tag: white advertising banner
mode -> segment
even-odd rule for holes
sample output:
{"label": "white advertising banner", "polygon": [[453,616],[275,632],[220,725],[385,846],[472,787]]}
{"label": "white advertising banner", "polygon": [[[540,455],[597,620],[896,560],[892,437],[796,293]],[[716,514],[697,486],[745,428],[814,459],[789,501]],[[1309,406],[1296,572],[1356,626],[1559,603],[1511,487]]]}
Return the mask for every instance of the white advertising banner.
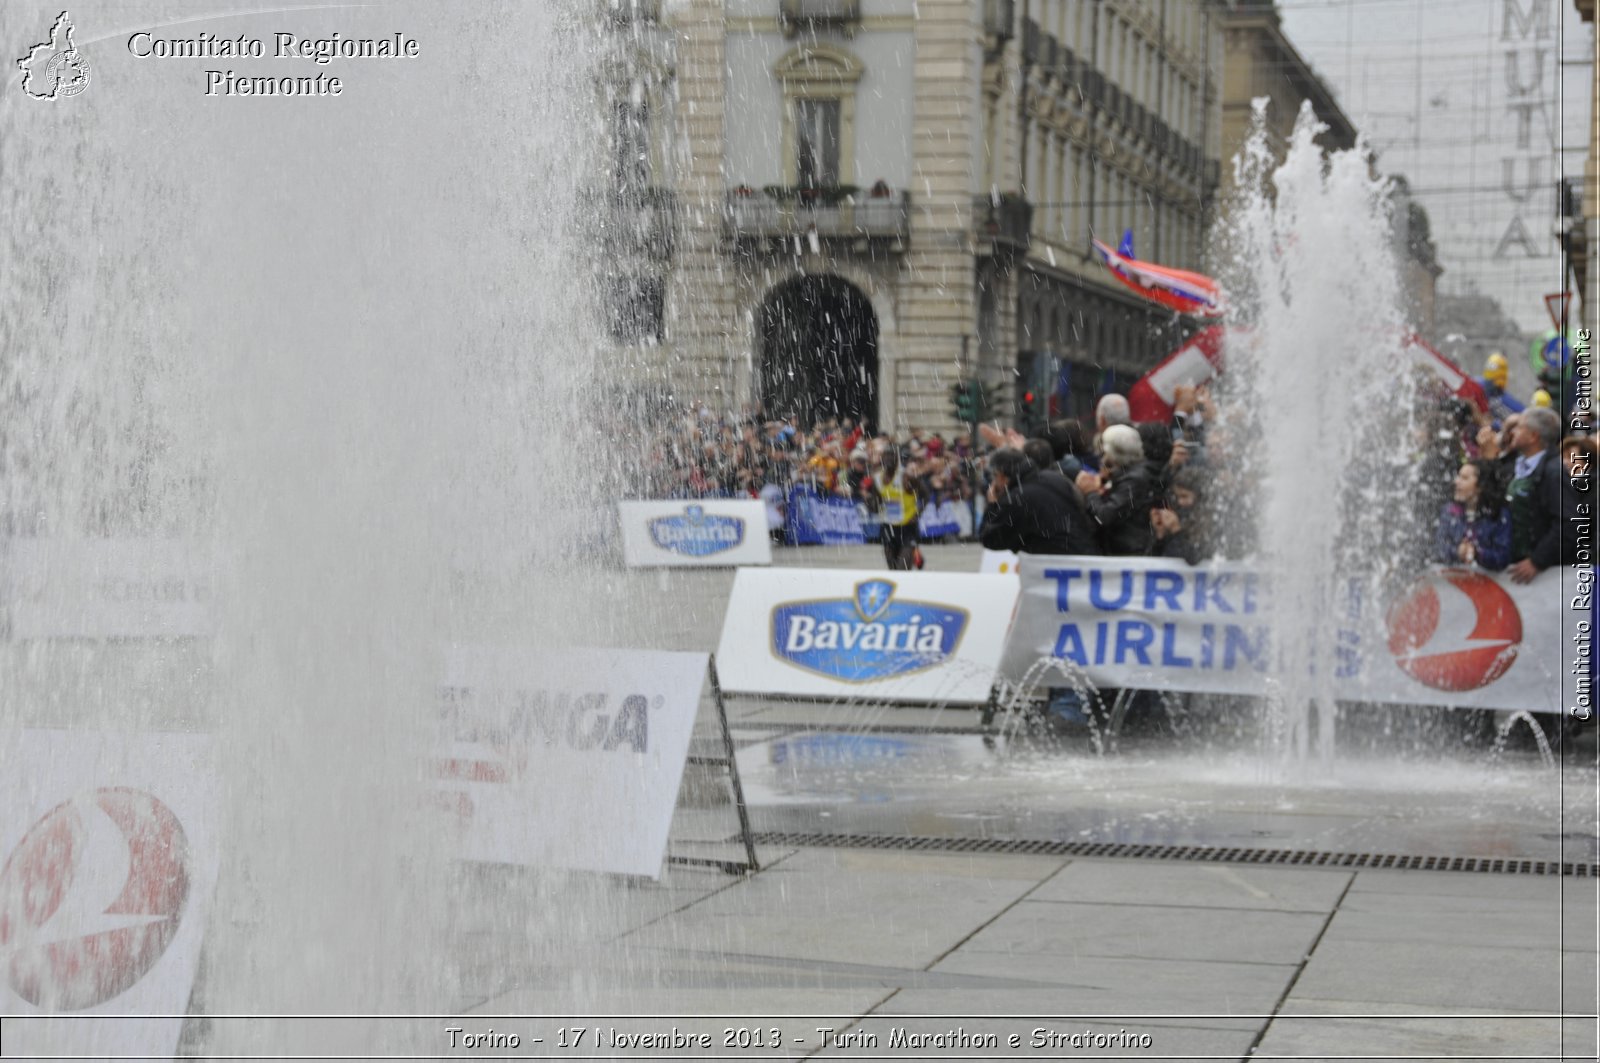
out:
{"label": "white advertising banner", "polygon": [[22,731],[7,736],[0,792],[0,1013],[4,1015],[5,1058],[170,1058],[175,1055],[201,953],[202,939],[218,869],[217,801],[209,738],[181,733],[107,734],[61,731]]}
{"label": "white advertising banner", "polygon": [[1000,551],[985,549],[981,555],[979,572],[983,574],[1018,574],[1020,554],[1010,551]]}
{"label": "white advertising banner", "polygon": [[102,539],[56,540],[10,538],[0,543],[0,562],[13,639],[55,638],[198,637],[214,633],[211,579],[194,544],[179,540],[151,539]]}
{"label": "white advertising banner", "polygon": [[1018,591],[1018,583],[976,574],[897,572],[876,576],[858,570],[742,569],[736,574],[716,657],[723,688],[730,692],[937,703],[985,702],[990,692]]}
{"label": "white advertising banner", "polygon": [[446,681],[441,694],[439,783],[463,827],[461,857],[468,860],[578,869],[659,877],[707,666],[706,653],[586,649],[539,652],[484,646],[459,646],[448,651]]}
{"label": "white advertising banner", "polygon": [[629,567],[663,566],[722,567],[771,564],[772,556],[766,505],[759,500],[708,499],[691,501],[626,501],[618,503],[625,562]]}
{"label": "white advertising banner", "polygon": [[[1263,693],[1265,678],[1278,668],[1266,576],[1243,564],[1219,562],[1200,566],[1155,559],[1028,556],[1021,558],[1022,598],[1005,653],[1002,674],[1015,681],[1040,657],[1058,657],[1082,666],[1096,685],[1252,695]],[[1337,588],[1335,600],[1299,621],[1312,643],[1307,658],[1332,671],[1332,696],[1348,700],[1555,712],[1562,706],[1562,570],[1547,572],[1527,586],[1479,569],[1427,569],[1391,602],[1365,602],[1353,582]]]}

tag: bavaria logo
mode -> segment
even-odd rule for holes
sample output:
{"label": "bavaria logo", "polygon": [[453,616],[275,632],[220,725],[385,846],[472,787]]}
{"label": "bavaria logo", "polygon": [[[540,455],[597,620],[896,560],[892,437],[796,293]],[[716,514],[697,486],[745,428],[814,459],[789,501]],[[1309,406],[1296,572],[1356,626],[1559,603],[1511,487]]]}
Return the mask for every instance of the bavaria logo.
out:
{"label": "bavaria logo", "polygon": [[1433,689],[1456,692],[1477,690],[1498,680],[1514,663],[1523,633],[1522,619],[1513,598],[1492,577],[1470,569],[1446,569],[1421,578],[1387,614],[1388,644],[1398,666],[1409,675]]}
{"label": "bavaria logo", "polygon": [[740,518],[706,514],[702,505],[689,505],[682,516],[656,518],[649,521],[649,530],[652,540],[658,547],[692,557],[704,557],[735,548],[743,542],[745,521]]}
{"label": "bavaria logo", "polygon": [[856,584],[853,599],[781,603],[771,611],[771,648],[778,658],[807,671],[848,682],[872,682],[920,671],[942,664],[956,651],[970,615],[964,610],[934,603],[894,600],[896,585],[887,579],[873,579]]}

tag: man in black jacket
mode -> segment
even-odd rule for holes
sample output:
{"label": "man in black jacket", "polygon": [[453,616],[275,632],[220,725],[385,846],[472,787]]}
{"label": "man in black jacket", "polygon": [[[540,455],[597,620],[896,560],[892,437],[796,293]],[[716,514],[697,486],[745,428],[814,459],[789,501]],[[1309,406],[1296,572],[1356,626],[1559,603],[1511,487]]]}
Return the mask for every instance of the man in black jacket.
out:
{"label": "man in black jacket", "polygon": [[1096,526],[1088,513],[1085,499],[1072,481],[1061,469],[1057,462],[1053,442],[1036,438],[1027,441],[1021,450],[1036,470],[1030,475],[1032,479],[1067,502],[1067,528],[1068,554],[1100,555]]}
{"label": "man in black jacket", "polygon": [[1571,493],[1558,450],[1561,433],[1560,417],[1551,409],[1536,407],[1526,411],[1514,428],[1511,441],[1515,457],[1512,479],[1506,493],[1512,520],[1512,562],[1505,571],[1517,583],[1529,583],[1544,569],[1561,565],[1561,542],[1565,504],[1564,493]]}
{"label": "man in black jacket", "polygon": [[1059,474],[1041,473],[1021,450],[1005,447],[990,456],[989,465],[993,479],[979,535],[982,545],[988,549],[1040,554],[1064,554],[1099,553],[1080,501],[1076,500],[1070,484]]}

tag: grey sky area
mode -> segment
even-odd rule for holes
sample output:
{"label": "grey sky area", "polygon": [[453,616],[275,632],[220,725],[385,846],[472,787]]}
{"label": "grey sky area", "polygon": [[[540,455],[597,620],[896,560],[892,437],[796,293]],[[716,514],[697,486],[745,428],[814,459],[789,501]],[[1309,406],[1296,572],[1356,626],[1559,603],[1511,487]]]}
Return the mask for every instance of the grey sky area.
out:
{"label": "grey sky area", "polygon": [[1334,88],[1346,112],[1376,148],[1385,171],[1405,174],[1429,211],[1444,273],[1439,291],[1454,294],[1477,292],[1496,297],[1525,330],[1550,327],[1542,295],[1562,289],[1563,263],[1552,229],[1557,208],[1555,190],[1558,176],[1581,177],[1588,142],[1589,94],[1595,51],[1593,27],[1582,22],[1570,0],[1278,0],[1286,34]]}

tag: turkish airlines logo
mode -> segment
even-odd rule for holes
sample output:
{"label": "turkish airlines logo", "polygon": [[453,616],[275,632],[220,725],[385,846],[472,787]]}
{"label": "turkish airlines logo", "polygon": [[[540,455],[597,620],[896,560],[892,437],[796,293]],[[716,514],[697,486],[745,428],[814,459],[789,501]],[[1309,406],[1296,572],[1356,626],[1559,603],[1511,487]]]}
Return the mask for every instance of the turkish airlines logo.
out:
{"label": "turkish airlines logo", "polygon": [[1433,689],[1455,692],[1471,691],[1489,685],[1505,674],[1516,658],[1523,633],[1522,619],[1513,598],[1491,577],[1475,570],[1449,568],[1422,578],[1388,613],[1389,648],[1401,670]]}
{"label": "turkish airlines logo", "polygon": [[80,1010],[101,1004],[132,987],[157,963],[177,933],[190,887],[188,842],[178,819],[164,804],[145,792],[109,787],[56,806],[31,828],[0,868],[0,965],[12,991],[31,1004],[54,1011]]}

